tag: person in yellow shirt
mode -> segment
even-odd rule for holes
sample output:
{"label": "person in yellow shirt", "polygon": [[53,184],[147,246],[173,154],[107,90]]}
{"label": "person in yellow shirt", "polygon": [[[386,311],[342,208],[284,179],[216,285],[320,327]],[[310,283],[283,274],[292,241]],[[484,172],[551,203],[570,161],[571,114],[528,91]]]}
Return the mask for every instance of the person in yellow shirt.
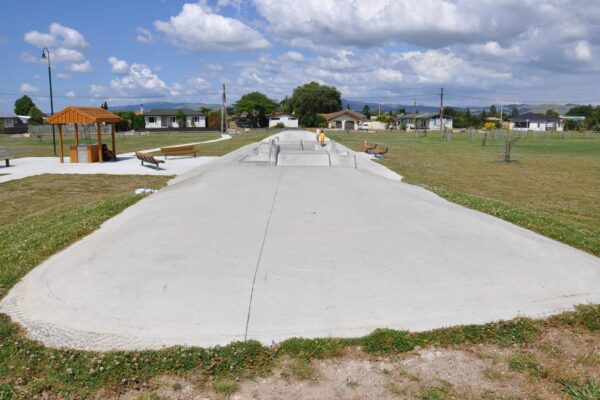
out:
{"label": "person in yellow shirt", "polygon": [[321,132],[319,136],[319,142],[320,142],[322,147],[325,146],[325,140],[326,136],[324,132]]}

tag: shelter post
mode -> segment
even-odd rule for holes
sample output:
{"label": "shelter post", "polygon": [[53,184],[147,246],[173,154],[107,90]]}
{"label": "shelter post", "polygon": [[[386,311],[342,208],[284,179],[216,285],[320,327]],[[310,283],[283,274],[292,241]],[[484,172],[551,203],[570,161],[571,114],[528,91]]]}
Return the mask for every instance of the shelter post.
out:
{"label": "shelter post", "polygon": [[62,130],[62,124],[59,124],[58,126],[59,140],[59,151],[60,163],[64,163],[63,141]]}
{"label": "shelter post", "polygon": [[115,122],[112,122],[111,125],[111,131],[112,147],[112,151],[116,160],[116,153],[115,134]]}
{"label": "shelter post", "polygon": [[103,163],[102,145],[101,130],[101,126],[100,122],[98,122],[96,123],[97,127],[97,132],[98,148],[98,152],[99,162]]}
{"label": "shelter post", "polygon": [[74,137],[76,147],[78,144],[79,146],[79,138],[78,125],[76,122],[74,125]]}

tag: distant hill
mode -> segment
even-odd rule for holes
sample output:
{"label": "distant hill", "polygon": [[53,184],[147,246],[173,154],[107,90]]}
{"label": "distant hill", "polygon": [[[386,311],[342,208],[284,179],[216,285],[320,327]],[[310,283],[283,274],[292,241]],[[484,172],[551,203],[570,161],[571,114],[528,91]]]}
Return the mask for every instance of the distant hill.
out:
{"label": "distant hill", "polygon": [[[222,106],[219,104],[201,103],[180,102],[182,103],[164,102],[151,102],[147,103],[143,103],[144,110],[159,109],[185,109],[183,108],[192,109],[199,109],[202,107],[206,107],[212,109],[220,108]],[[110,111],[139,111],[141,104],[134,104],[132,105],[125,105],[112,107],[108,107]]]}
{"label": "distant hill", "polygon": [[[391,111],[396,112],[401,109],[405,109],[409,113],[414,112],[414,105],[397,103],[376,103],[342,99],[342,105],[356,111],[361,112],[366,104],[368,105],[372,114],[376,113],[381,106],[381,112],[387,113]],[[513,107],[517,107],[520,113],[532,112],[545,114],[547,110],[552,109],[561,114],[565,114],[577,104],[510,104],[503,106],[505,116],[510,114]],[[182,102],[178,103],[168,102],[150,102],[143,104],[145,110],[156,109],[178,109],[182,108],[197,109],[204,107],[211,109],[219,109],[222,105],[214,103],[198,103]],[[133,104],[111,107],[109,107],[110,111],[139,111],[141,104]],[[489,106],[484,107],[478,106],[450,106],[454,109],[460,110],[469,109],[473,114],[478,114],[485,110],[489,110]],[[421,113],[439,112],[439,107],[422,105],[417,104],[417,111]],[[501,108],[497,105],[499,112]]]}
{"label": "distant hill", "polygon": [[[372,114],[376,114],[381,106],[381,112],[387,113],[390,111],[395,112],[401,109],[404,109],[408,112],[414,112],[414,105],[410,105],[389,103],[378,103],[355,101],[348,100],[342,99],[342,105],[345,109],[348,105],[351,110],[362,112],[365,105],[368,105]],[[417,104],[417,112],[434,112],[439,111],[439,107],[435,107],[422,105]]]}

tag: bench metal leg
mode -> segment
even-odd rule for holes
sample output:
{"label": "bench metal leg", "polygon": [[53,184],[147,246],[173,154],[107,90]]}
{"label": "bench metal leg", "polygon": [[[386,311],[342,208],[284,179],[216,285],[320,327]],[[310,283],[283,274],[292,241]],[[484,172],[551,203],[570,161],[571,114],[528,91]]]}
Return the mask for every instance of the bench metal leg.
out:
{"label": "bench metal leg", "polygon": [[10,166],[8,157],[6,160],[5,158],[5,166],[8,167]]}

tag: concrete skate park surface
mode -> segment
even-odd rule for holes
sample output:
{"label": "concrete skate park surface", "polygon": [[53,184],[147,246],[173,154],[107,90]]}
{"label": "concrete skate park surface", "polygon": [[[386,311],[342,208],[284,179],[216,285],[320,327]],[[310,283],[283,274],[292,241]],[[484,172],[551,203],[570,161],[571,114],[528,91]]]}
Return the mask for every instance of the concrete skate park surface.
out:
{"label": "concrete skate park surface", "polygon": [[[150,196],[104,224],[100,229],[35,268],[1,300],[0,310],[25,327],[29,336],[51,346],[99,350],[159,348],[172,345],[212,346],[237,340],[256,339],[266,344],[292,337],[356,337],[382,327],[417,331],[459,324],[481,323],[520,316],[542,317],[586,302],[600,303],[600,259],[498,219],[455,205],[421,188],[400,182],[397,175],[361,155],[329,141],[325,149],[316,148],[313,133],[281,133],[272,141],[251,145],[178,177],[170,186]],[[287,150],[302,155],[302,146],[312,154],[325,150],[339,166],[277,166],[277,159],[264,161],[267,148],[284,157]]]}

